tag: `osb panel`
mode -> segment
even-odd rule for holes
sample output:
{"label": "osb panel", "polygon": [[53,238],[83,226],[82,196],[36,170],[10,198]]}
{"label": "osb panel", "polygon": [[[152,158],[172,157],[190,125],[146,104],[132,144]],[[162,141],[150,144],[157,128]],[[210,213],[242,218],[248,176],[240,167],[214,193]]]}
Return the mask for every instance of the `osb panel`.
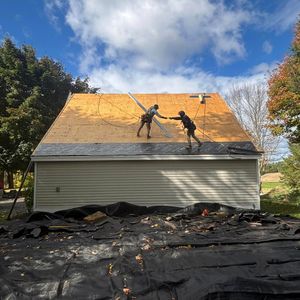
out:
{"label": "osb panel", "polygon": [[[143,111],[127,94],[74,94],[71,98],[42,141],[44,143],[147,143],[170,142],[182,142],[186,141],[186,136],[184,132],[180,121],[170,120],[158,119],[166,128],[173,138],[167,138],[155,123],[152,123],[151,140],[146,140],[146,125],[142,131],[142,137],[138,138],[136,134],[139,124],[139,118]],[[205,135],[203,135],[205,105],[201,104],[199,98],[190,98],[190,94],[135,94],[134,96],[147,108],[156,103],[160,106],[159,111],[161,115],[168,116],[176,116],[181,109],[194,120],[197,127],[196,135],[203,140],[210,140],[221,142],[249,141],[249,138],[242,129],[222,98],[217,94],[207,94],[211,97],[206,100]]]}

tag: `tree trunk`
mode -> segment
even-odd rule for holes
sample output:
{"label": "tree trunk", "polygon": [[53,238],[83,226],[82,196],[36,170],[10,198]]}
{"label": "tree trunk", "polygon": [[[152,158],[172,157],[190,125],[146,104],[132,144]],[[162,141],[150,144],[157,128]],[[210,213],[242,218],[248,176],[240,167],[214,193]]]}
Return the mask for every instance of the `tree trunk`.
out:
{"label": "tree trunk", "polygon": [[13,189],[14,187],[13,172],[9,172],[8,170],[7,174],[7,178],[8,186],[9,189]]}

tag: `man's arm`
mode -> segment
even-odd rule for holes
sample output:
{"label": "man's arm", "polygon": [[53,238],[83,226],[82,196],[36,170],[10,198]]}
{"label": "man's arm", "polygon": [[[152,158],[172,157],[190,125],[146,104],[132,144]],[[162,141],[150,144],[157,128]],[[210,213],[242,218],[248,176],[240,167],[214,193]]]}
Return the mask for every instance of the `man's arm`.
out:
{"label": "man's arm", "polygon": [[181,117],[177,116],[175,117],[169,117],[169,119],[174,120],[181,120]]}
{"label": "man's arm", "polygon": [[158,113],[158,111],[156,111],[155,114],[156,116],[163,119],[167,119],[167,117],[163,116]]}

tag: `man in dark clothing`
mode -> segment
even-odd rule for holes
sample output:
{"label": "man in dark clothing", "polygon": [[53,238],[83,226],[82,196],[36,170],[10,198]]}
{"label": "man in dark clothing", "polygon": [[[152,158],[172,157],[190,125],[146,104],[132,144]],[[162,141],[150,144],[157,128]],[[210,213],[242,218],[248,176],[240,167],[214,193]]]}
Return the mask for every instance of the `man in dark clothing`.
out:
{"label": "man in dark clothing", "polygon": [[191,149],[192,147],[191,140],[191,136],[192,138],[197,141],[199,148],[202,144],[195,134],[196,126],[192,120],[186,115],[184,111],[181,111],[177,114],[179,114],[179,116],[173,117],[169,117],[169,119],[177,120],[181,120],[183,125],[186,130],[187,128],[187,136],[188,144],[187,149]]}
{"label": "man in dark clothing", "polygon": [[151,138],[150,133],[151,129],[151,125],[153,117],[156,116],[160,118],[167,119],[167,117],[165,117],[159,114],[158,112],[159,106],[156,104],[155,104],[148,109],[146,113],[141,116],[141,119],[140,126],[137,133],[137,137],[140,137],[140,132],[144,125],[146,124],[147,128],[147,137],[148,139]]}

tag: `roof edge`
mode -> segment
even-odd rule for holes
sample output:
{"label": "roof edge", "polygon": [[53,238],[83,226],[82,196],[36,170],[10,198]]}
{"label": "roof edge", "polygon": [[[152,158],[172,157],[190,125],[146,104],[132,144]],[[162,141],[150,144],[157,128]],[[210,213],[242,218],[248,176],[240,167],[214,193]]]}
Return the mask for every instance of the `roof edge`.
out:
{"label": "roof edge", "polygon": [[31,158],[33,162],[43,162],[76,161],[127,161],[148,160],[152,160],[150,161],[157,160],[256,160],[260,158],[260,155],[256,154],[256,155],[228,154],[224,155],[147,155],[117,156],[112,155],[102,156],[32,156]]}

